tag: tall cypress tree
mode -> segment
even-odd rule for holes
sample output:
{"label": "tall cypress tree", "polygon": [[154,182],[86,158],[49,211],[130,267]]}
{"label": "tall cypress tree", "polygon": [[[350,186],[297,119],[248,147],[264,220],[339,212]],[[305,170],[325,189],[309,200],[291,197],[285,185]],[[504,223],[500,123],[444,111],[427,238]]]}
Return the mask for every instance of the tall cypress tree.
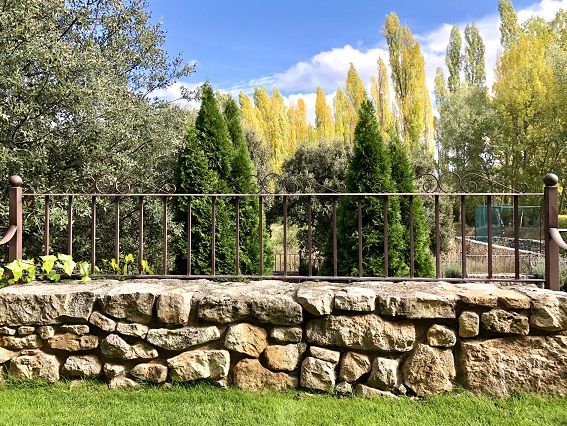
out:
{"label": "tall cypress tree", "polygon": [[[413,197],[414,247],[414,259],[415,275],[421,277],[431,277],[434,273],[433,263],[430,251],[430,241],[423,202],[419,197]],[[397,134],[393,132],[390,136],[390,141],[388,147],[391,164],[392,177],[398,193],[410,193],[415,192],[415,176],[414,171],[402,142]],[[410,254],[409,250],[410,238],[409,226],[410,210],[410,201],[409,197],[400,197],[401,219],[404,226],[404,235],[405,245],[404,260],[409,266],[410,262]]]}
{"label": "tall cypress tree", "polygon": [[[253,194],[258,192],[258,184],[253,163],[248,150],[245,137],[241,125],[240,111],[235,101],[231,98],[225,103],[224,114],[234,149],[231,166],[231,175],[229,186],[234,193],[249,193]],[[245,274],[259,274],[260,257],[259,236],[259,222],[258,209],[259,205],[257,197],[241,197],[239,201],[240,205],[240,224],[239,257],[240,273]],[[272,265],[272,254],[268,233],[264,229],[264,273],[269,273]]]}
{"label": "tall cypress tree", "polygon": [[[227,124],[222,114],[210,84],[206,83],[201,87],[201,106],[193,128],[187,132],[185,148],[180,155],[176,175],[177,189],[178,193],[190,193],[201,194],[226,192],[232,171],[233,148]],[[192,274],[211,274],[212,232],[212,197],[195,197],[191,200],[192,216]],[[215,230],[215,268],[217,274],[227,274],[234,271],[234,225],[232,219],[233,206],[223,197],[216,197]],[[186,235],[177,241],[176,269],[183,272],[187,256],[185,243]],[[176,207],[177,219],[186,225],[187,199],[178,196]]]}
{"label": "tall cypress tree", "polygon": [[[391,174],[391,166],[387,149],[384,144],[371,100],[366,99],[362,104],[359,113],[359,120],[355,130],[353,154],[348,166],[346,177],[346,191],[351,193],[362,192],[395,192],[395,186]],[[362,207],[363,275],[372,276],[384,276],[384,197],[365,197],[360,200]],[[358,200],[354,197],[340,197],[337,215],[338,271],[340,275],[355,275],[359,273],[358,264]],[[389,276],[403,276],[408,274],[409,269],[404,259],[405,248],[404,229],[401,223],[399,200],[395,197],[389,197],[388,212],[389,242]],[[327,243],[325,266],[326,272],[330,270],[333,261],[331,244]]]}

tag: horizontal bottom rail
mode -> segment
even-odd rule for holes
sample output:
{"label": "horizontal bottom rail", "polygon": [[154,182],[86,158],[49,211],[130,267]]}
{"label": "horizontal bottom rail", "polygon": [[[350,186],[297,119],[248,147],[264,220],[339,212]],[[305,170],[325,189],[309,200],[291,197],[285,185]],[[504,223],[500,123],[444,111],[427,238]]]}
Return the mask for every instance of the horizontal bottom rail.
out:
{"label": "horizontal bottom rail", "polygon": [[488,278],[473,277],[461,278],[439,278],[417,277],[360,277],[338,276],[306,276],[290,275],[286,276],[278,275],[264,275],[260,276],[256,275],[157,275],[123,275],[101,274],[94,274],[90,276],[96,278],[119,279],[189,279],[232,280],[245,279],[287,281],[323,281],[346,282],[376,281],[389,282],[401,282],[405,281],[418,282],[477,282],[542,283],[546,280],[535,278],[514,278],[504,277],[500,278],[496,277]]}

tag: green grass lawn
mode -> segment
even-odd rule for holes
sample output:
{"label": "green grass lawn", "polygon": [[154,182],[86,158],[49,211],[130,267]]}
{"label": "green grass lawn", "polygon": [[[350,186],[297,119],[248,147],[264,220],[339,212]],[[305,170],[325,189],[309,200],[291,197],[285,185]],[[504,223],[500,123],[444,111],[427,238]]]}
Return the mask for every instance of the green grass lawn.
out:
{"label": "green grass lawn", "polygon": [[234,389],[224,390],[202,385],[192,387],[174,386],[170,389],[147,387],[131,391],[110,391],[101,383],[67,382],[53,385],[11,384],[0,386],[0,425],[7,425],[251,425],[334,425],[409,425],[413,426],[432,425],[567,425],[567,398],[544,398],[537,396],[517,396],[505,399],[475,396],[469,393],[457,393],[420,400],[407,398],[385,399],[338,398],[297,392],[256,394]]}

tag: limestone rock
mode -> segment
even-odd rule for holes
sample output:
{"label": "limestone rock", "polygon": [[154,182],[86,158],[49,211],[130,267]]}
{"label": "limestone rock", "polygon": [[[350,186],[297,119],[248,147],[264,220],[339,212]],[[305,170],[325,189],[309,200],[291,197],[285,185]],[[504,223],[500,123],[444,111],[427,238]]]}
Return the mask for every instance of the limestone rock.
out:
{"label": "limestone rock", "polygon": [[371,373],[368,380],[368,385],[371,387],[389,391],[397,388],[400,383],[400,379],[398,371],[399,365],[399,360],[381,357],[378,357],[373,360],[372,364]]}
{"label": "limestone rock", "polygon": [[27,352],[11,359],[9,367],[9,373],[13,378],[30,380],[43,379],[52,382],[59,380],[59,371],[60,363],[54,355],[50,355],[38,350],[25,351]]}
{"label": "limestone rock", "polygon": [[390,398],[396,398],[398,397],[390,392],[384,391],[377,389],[361,384],[357,384],[354,389],[355,396],[366,398],[383,398],[381,397]]}
{"label": "limestone rock", "polygon": [[481,323],[486,330],[498,333],[527,335],[529,332],[529,318],[525,315],[510,311],[506,311],[501,309],[494,309],[481,315]]}
{"label": "limestone rock", "polygon": [[134,389],[140,387],[139,383],[131,379],[124,376],[117,376],[113,378],[112,378],[108,386],[109,386],[110,389]]}
{"label": "limestone rock", "polygon": [[2,364],[8,361],[12,358],[17,355],[17,352],[14,352],[7,349],[3,348],[0,347],[0,364]]}
{"label": "limestone rock", "polygon": [[0,327],[0,335],[5,335],[12,336],[16,335],[16,329],[9,327],[4,326]]}
{"label": "limestone rock", "polygon": [[372,289],[353,287],[348,287],[345,289],[335,293],[334,306],[336,310],[355,311],[364,311],[371,312],[375,310],[376,302],[376,294]]}
{"label": "limestone rock", "polygon": [[35,331],[35,327],[31,326],[20,326],[19,328],[18,326],[17,334],[20,336],[26,336],[34,333]]}
{"label": "limestone rock", "polygon": [[371,363],[368,355],[355,352],[346,352],[341,361],[340,368],[339,379],[348,382],[355,382],[362,376],[371,371]]}
{"label": "limestone rock", "polygon": [[224,345],[227,349],[252,357],[258,357],[267,346],[267,331],[261,327],[245,323],[241,323],[239,324],[231,325],[226,333]]}
{"label": "limestone rock", "polygon": [[264,354],[268,368],[279,371],[292,371],[298,368],[301,358],[307,347],[307,345],[303,343],[297,343],[299,344],[277,345],[273,345],[266,347]]}
{"label": "limestone rock", "polygon": [[302,387],[313,390],[327,391],[332,391],[335,385],[336,378],[335,369],[335,364],[312,357],[307,357],[302,363],[300,381]]}
{"label": "limestone rock", "polygon": [[441,347],[451,347],[455,346],[457,340],[454,332],[449,328],[445,326],[437,324],[433,324],[429,329],[427,333],[427,340],[430,346]]}
{"label": "limestone rock", "polygon": [[271,330],[269,335],[272,340],[278,343],[298,343],[302,341],[303,335],[303,331],[301,327],[273,327]]}
{"label": "limestone rock", "polygon": [[105,358],[111,359],[115,359],[132,360],[138,357],[135,351],[130,344],[129,344],[121,337],[115,334],[111,334],[101,341],[100,347],[101,351]]}
{"label": "limestone rock", "polygon": [[219,339],[221,334],[218,326],[188,326],[183,328],[171,329],[162,328],[160,329],[150,329],[147,334],[146,340],[153,345],[171,351],[182,351],[191,347]]}
{"label": "limestone rock", "polygon": [[167,378],[167,374],[168,370],[166,366],[160,364],[150,363],[143,363],[137,365],[130,370],[130,374],[136,378],[142,381],[146,381],[154,383],[160,383],[165,382]]}
{"label": "limestone rock", "polygon": [[340,361],[340,352],[324,348],[314,346],[310,346],[310,355],[321,360],[336,364]]}
{"label": "limestone rock", "polygon": [[126,375],[127,371],[125,366],[121,364],[109,363],[105,363],[103,367],[104,373],[107,379],[110,380],[114,378],[115,377]]}
{"label": "limestone rock", "polygon": [[108,317],[97,311],[94,311],[89,318],[89,322],[100,329],[107,332],[114,332],[116,329],[116,322],[112,319]]}
{"label": "limestone rock", "polygon": [[198,317],[204,320],[222,324],[248,319],[259,321],[257,322],[277,325],[297,325],[302,323],[302,310],[300,305],[287,295],[272,294],[264,292],[253,292],[235,291],[232,293],[227,290],[222,293],[218,293],[207,295],[200,301],[198,309]]}
{"label": "limestone rock", "polygon": [[353,387],[350,383],[346,381],[342,381],[335,386],[335,394],[339,396],[347,397],[352,395],[353,393]]}
{"label": "limestone rock", "polygon": [[70,355],[64,363],[62,370],[62,374],[68,377],[73,377],[86,378],[100,376],[102,369],[102,364],[98,357],[94,355]]}
{"label": "limestone rock", "polygon": [[99,340],[98,336],[92,335],[86,335],[80,336],[73,333],[67,333],[63,334],[57,334],[51,338],[48,339],[47,344],[51,349],[73,352],[89,350],[95,349],[99,345]]}
{"label": "limestone rock", "polygon": [[555,332],[567,330],[567,298],[562,298],[554,296],[545,296],[534,300],[530,318],[530,326],[536,329],[543,330],[549,332]]}
{"label": "limestone rock", "polygon": [[299,304],[308,312],[314,315],[319,316],[328,315],[332,313],[334,301],[334,292],[331,290],[323,288],[302,288],[297,291],[296,298]]}
{"label": "limestone rock", "polygon": [[404,384],[415,392],[419,397],[453,390],[453,384],[456,374],[453,355],[451,349],[446,349],[434,348],[424,344],[418,344],[405,362],[402,369],[404,378]]}
{"label": "limestone rock", "polygon": [[201,379],[219,380],[227,377],[229,372],[230,358],[229,352],[225,350],[195,350],[181,353],[181,354],[167,360],[167,363],[170,368],[170,374],[173,381],[191,381]]}
{"label": "limestone rock", "polygon": [[464,341],[460,343],[461,350],[458,361],[463,374],[464,384],[466,388],[475,392],[506,396],[515,392],[538,393],[547,393],[556,395],[567,396],[567,336],[516,336],[493,339]]}
{"label": "limestone rock", "polygon": [[189,320],[189,316],[191,308],[193,293],[180,289],[176,289],[165,292],[160,295],[157,301],[157,316],[159,321],[166,324],[175,325],[186,325]]}
{"label": "limestone rock", "polygon": [[41,339],[38,335],[33,334],[22,337],[8,336],[0,336],[0,346],[6,348],[14,350],[28,349],[39,348],[43,345],[43,341]]}
{"label": "limestone rock", "polygon": [[37,330],[38,335],[44,340],[46,340],[54,336],[55,335],[55,331],[54,327],[50,326],[39,326]]}
{"label": "limestone rock", "polygon": [[158,351],[154,347],[149,344],[145,342],[137,342],[131,346],[138,359],[150,359],[157,358],[159,355]]}
{"label": "limestone rock", "polygon": [[375,283],[372,287],[376,294],[376,309],[377,313],[390,316],[401,316],[414,319],[427,318],[456,318],[456,305],[459,299],[453,292],[444,290],[440,284],[430,283],[420,283],[410,282],[396,283],[388,282],[386,283]]}
{"label": "limestone rock", "polygon": [[89,326],[84,324],[80,324],[82,325],[63,325],[60,327],[62,331],[73,333],[77,335],[84,335],[89,333]]}
{"label": "limestone rock", "polygon": [[459,336],[465,338],[476,337],[479,333],[480,319],[478,314],[474,312],[470,311],[464,311],[459,317]]}
{"label": "limestone rock", "polygon": [[243,359],[236,364],[233,370],[233,379],[234,385],[242,389],[253,391],[269,389],[276,390],[284,390],[298,387],[298,378],[282,372],[273,372],[263,367],[257,359]]}
{"label": "limestone rock", "polygon": [[9,326],[34,325],[50,325],[73,321],[87,321],[92,311],[94,303],[99,293],[98,288],[101,284],[95,283],[89,283],[49,284],[35,282],[31,284],[10,286],[0,289],[0,323]]}
{"label": "limestone rock", "polygon": [[116,327],[116,332],[122,334],[122,335],[138,337],[143,339],[146,338],[149,328],[144,325],[136,323],[131,323],[119,322]]}
{"label": "limestone rock", "polygon": [[414,344],[416,336],[414,324],[408,321],[392,322],[385,320],[374,314],[368,314],[349,317],[343,316],[330,316],[310,321],[307,325],[307,339],[310,343],[323,346],[337,346],[352,349],[375,350],[391,352],[405,352],[411,350]]}
{"label": "limestone rock", "polygon": [[106,292],[102,298],[103,311],[107,314],[120,319],[125,319],[132,322],[146,324],[151,321],[155,300],[160,291],[159,287],[149,283],[139,282],[131,282],[113,288]]}

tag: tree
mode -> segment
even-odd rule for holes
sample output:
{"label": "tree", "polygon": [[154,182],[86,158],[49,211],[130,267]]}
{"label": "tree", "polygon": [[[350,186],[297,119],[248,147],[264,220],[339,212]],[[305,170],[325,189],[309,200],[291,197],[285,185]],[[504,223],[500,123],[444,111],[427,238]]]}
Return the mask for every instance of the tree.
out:
{"label": "tree", "polygon": [[461,51],[462,45],[462,41],[459,28],[454,26],[451,31],[449,43],[447,47],[445,59],[446,64],[449,71],[448,86],[450,92],[454,92],[460,87],[460,74],[463,68]]}
{"label": "tree", "polygon": [[325,93],[321,87],[317,87],[316,91],[315,114],[315,128],[318,134],[319,140],[331,141],[334,136],[334,125],[331,110],[327,103]]}
{"label": "tree", "polygon": [[425,151],[432,151],[433,131],[433,116],[431,103],[425,77],[425,64],[423,55],[419,44],[407,26],[401,26],[397,15],[392,12],[386,18],[384,29],[384,34],[388,45],[393,84],[400,116],[399,125],[401,129],[405,144],[413,151],[419,152],[420,145],[425,145]]}
{"label": "tree", "polygon": [[241,111],[242,121],[244,129],[251,130],[260,131],[260,125],[254,105],[251,99],[245,94],[242,91],[239,95],[239,100]]}
{"label": "tree", "polygon": [[[413,233],[414,255],[414,267],[415,275],[419,277],[432,277],[434,274],[434,268],[430,248],[429,230],[427,225],[426,216],[422,199],[419,197],[413,197],[413,219],[414,229]],[[388,146],[390,159],[392,167],[392,177],[398,193],[411,193],[416,192],[415,184],[416,180],[412,165],[408,157],[405,147],[397,135],[392,134]],[[410,266],[410,201],[409,197],[400,197],[401,221],[404,227],[405,250],[404,257],[404,262]]]}
{"label": "tree", "polygon": [[468,84],[480,87],[484,86],[486,80],[485,61],[485,46],[477,27],[474,24],[465,26],[464,36],[465,34],[465,49],[464,64],[465,78]]}
{"label": "tree", "polygon": [[[254,166],[249,154],[244,133],[241,126],[240,112],[235,101],[231,97],[225,105],[224,114],[228,129],[234,148],[234,153],[232,158],[230,186],[231,192],[242,194],[256,194],[259,190]],[[258,197],[239,197],[240,221],[239,257],[240,273],[245,274],[259,274],[260,257],[259,236],[259,218]],[[266,274],[271,266],[272,257],[267,232],[264,239],[264,271]]]}
{"label": "tree", "polygon": [[344,144],[350,145],[352,141],[349,118],[349,107],[348,100],[345,93],[341,87],[338,87],[334,96],[333,102],[335,125],[335,135],[342,140]]}
{"label": "tree", "polygon": [[[384,276],[384,223],[383,219],[384,201],[383,197],[364,197],[360,201],[352,197],[340,197],[337,215],[338,268],[340,275],[352,275],[361,274],[369,276]],[[395,188],[391,175],[391,167],[386,147],[384,145],[371,101],[365,100],[359,112],[359,120],[355,130],[353,154],[349,162],[346,175],[346,191],[351,193],[362,192],[395,192]],[[388,206],[389,242],[389,275],[400,276],[408,274],[408,267],[404,260],[405,244],[403,238],[403,228],[401,224],[399,201],[391,196]],[[362,207],[363,271],[358,270],[358,201]],[[329,237],[326,250],[325,267],[327,272],[331,270],[333,259],[331,237]]]}
{"label": "tree", "polygon": [[375,106],[380,126],[383,132],[386,132],[394,126],[394,116],[392,112],[392,102],[390,94],[390,85],[387,67],[383,59],[379,57],[378,62],[378,79],[377,81],[379,100]]}
{"label": "tree", "polygon": [[[190,128],[186,138],[186,145],[180,156],[176,174],[178,193],[211,193],[228,192],[232,174],[233,149],[228,126],[220,110],[212,88],[209,83],[205,83],[201,89],[201,104],[194,128]],[[211,257],[212,249],[212,197],[199,197],[191,200],[192,218],[192,262],[193,274],[205,274],[212,273]],[[226,197],[218,197],[214,199],[216,204],[215,227],[215,237],[216,273],[227,274],[234,271],[234,221],[230,219],[234,212]],[[186,216],[189,201],[183,197],[176,197],[177,218],[185,224],[184,229],[187,229]],[[176,269],[182,269],[187,256],[186,251],[179,248],[176,260]],[[236,136],[238,131],[233,128]]]}
{"label": "tree", "polygon": [[[177,151],[182,145],[188,114],[171,102],[160,100],[155,97],[179,79],[192,73],[194,66],[175,56],[172,61],[164,47],[165,36],[160,24],[154,24],[145,3],[137,0],[64,1],[56,0],[21,0],[2,2],[0,17],[0,168],[3,176],[20,173],[29,192],[93,192],[95,180],[100,184],[104,175],[118,178],[121,184],[129,184],[134,192],[154,192],[173,183],[170,171],[175,167]],[[42,254],[43,224],[43,201],[38,200],[26,210],[26,257]],[[161,220],[149,208],[146,213],[148,235],[147,254],[151,262],[159,250],[159,230]],[[112,234],[105,234],[108,224],[105,216],[99,215],[100,244],[97,248],[101,256],[109,256],[112,251]],[[65,221],[53,221],[51,228],[53,250],[65,251],[64,239],[57,237],[65,233]],[[89,240],[76,239],[73,254],[78,258],[89,259]],[[64,204],[52,199],[52,218],[64,213]],[[133,243],[124,228],[123,246]],[[83,226],[80,216],[76,215],[76,232]],[[108,205],[107,200],[99,200],[100,212]],[[76,199],[75,205],[78,209],[83,201]]]}
{"label": "tree", "polygon": [[448,95],[448,92],[446,84],[445,76],[442,68],[438,67],[436,70],[435,81],[434,79],[435,87],[434,92],[435,94],[437,107],[440,108],[443,103],[446,99]]}
{"label": "tree", "polygon": [[511,1],[509,0],[499,0],[498,5],[500,20],[501,45],[506,49],[516,42],[518,41],[521,31],[515,10]]}
{"label": "tree", "polygon": [[347,97],[350,103],[354,108],[355,112],[359,110],[362,104],[367,98],[366,90],[362,81],[353,63],[350,64],[345,84]]}

